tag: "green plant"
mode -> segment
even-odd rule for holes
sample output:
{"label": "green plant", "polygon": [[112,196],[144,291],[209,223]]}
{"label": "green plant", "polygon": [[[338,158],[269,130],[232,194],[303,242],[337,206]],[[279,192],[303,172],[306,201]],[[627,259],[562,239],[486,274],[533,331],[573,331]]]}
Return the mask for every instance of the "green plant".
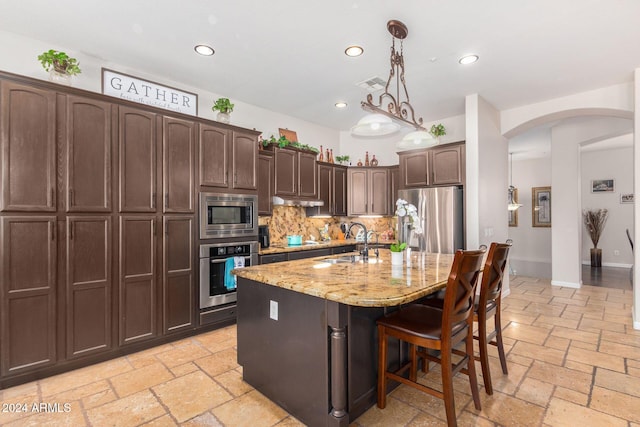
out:
{"label": "green plant", "polygon": [[228,98],[220,98],[218,99],[217,99],[212,107],[213,112],[214,111],[218,111],[222,113],[230,113],[232,112],[234,108],[234,104],[232,104]]}
{"label": "green plant", "polygon": [[276,139],[272,134],[268,139],[263,139],[262,144],[265,147],[272,144],[276,145],[280,148],[284,148],[288,146],[296,148],[310,151],[315,153],[319,153],[319,150],[316,148],[307,144],[303,144],[299,142],[291,142],[284,136],[279,137],[281,138]]}
{"label": "green plant", "polygon": [[390,251],[393,252],[400,252],[404,251],[407,246],[407,245],[405,242],[401,243],[398,241],[396,243],[392,243],[390,246]]}
{"label": "green plant", "polygon": [[52,49],[51,50],[44,52],[36,58],[41,62],[44,69],[49,72],[52,67],[57,72],[62,74],[73,75],[81,73],[78,61],[74,58],[70,57],[64,52],[56,51]]}
{"label": "green plant", "polygon": [[446,130],[443,124],[440,123],[436,125],[435,124],[431,126],[429,133],[433,135],[434,137],[438,137],[446,135]]}
{"label": "green plant", "polygon": [[342,156],[336,156],[336,158],[335,159],[340,163],[344,162],[348,162],[350,160],[350,156],[349,155],[346,155]]}

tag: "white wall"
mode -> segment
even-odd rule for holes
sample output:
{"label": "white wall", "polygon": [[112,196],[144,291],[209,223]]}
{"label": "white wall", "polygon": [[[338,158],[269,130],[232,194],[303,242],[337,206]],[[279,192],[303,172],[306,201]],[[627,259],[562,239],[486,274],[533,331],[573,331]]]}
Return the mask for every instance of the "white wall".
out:
{"label": "white wall", "polygon": [[[72,79],[72,86],[101,94],[101,71],[103,67],[197,94],[198,98],[198,117],[215,120],[216,113],[210,109],[217,98],[226,96],[222,87],[215,93],[168,79],[159,69],[156,76],[144,73],[83,52],[76,52],[66,46],[56,46],[49,43],[24,37],[14,34],[0,31],[0,70],[28,76],[44,80],[48,80],[48,75],[37,60],[39,54],[49,49],[63,50],[80,61],[82,73]],[[334,148],[334,154],[339,150],[340,138],[339,131],[232,99],[231,100],[235,105],[234,111],[231,115],[231,123],[238,126],[262,131],[266,138],[273,134],[277,137],[278,128],[286,128],[296,131],[299,141],[319,148],[321,144],[326,148]]]}
{"label": "white wall", "polygon": [[[600,239],[598,247],[602,249],[602,263],[606,266],[629,267],[633,264],[633,255],[625,231],[627,227],[633,234],[633,204],[620,204],[620,193],[633,193],[633,147],[625,148],[582,152],[580,164],[581,170],[581,184],[582,206],[583,210],[607,209],[609,213],[607,222]],[[614,192],[591,193],[591,183],[592,179],[615,179]],[[593,245],[587,231],[583,225],[582,244],[582,264],[590,264],[590,249]]]}
{"label": "white wall", "polygon": [[[518,227],[509,227],[508,232],[509,238],[513,239],[514,243],[510,255],[510,265],[517,275],[546,278],[551,278],[551,227],[532,227],[532,187],[545,187],[551,185],[551,158],[548,156],[534,159],[513,160],[512,182],[518,191],[518,202],[523,205],[516,211],[518,216]],[[552,206],[555,201],[555,195],[552,190]]]}

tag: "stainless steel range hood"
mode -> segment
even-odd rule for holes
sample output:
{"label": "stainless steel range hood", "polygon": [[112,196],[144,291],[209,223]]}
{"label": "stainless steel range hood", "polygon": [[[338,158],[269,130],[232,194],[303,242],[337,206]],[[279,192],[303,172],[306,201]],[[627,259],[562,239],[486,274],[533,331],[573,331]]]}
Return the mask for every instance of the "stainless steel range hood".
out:
{"label": "stainless steel range hood", "polygon": [[272,196],[272,202],[274,206],[292,206],[311,207],[315,207],[324,206],[324,201],[320,200],[316,200],[295,198],[290,198],[284,199],[277,196]]}

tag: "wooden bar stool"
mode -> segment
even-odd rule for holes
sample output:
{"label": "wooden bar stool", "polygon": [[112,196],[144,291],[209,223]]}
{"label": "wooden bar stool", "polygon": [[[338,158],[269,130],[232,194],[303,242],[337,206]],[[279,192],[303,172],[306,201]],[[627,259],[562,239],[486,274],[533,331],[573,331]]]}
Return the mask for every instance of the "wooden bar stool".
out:
{"label": "wooden bar stool", "polygon": [[[417,304],[412,304],[377,320],[379,353],[377,406],[382,409],[386,407],[386,395],[387,379],[391,379],[410,386],[444,400],[448,426],[457,426],[455,410],[453,384],[453,375],[462,370],[468,374],[475,408],[481,410],[473,353],[473,319],[474,297],[478,279],[481,270],[484,251],[460,251],[456,252],[446,288],[443,309]],[[417,347],[440,351],[440,362],[442,366],[442,392],[417,382]],[[387,340],[390,336],[409,343],[409,361],[394,372],[387,371]],[[463,355],[458,362],[453,362],[454,346],[465,343],[465,350],[454,353]],[[408,379],[401,375],[408,369]]]}
{"label": "wooden bar stool", "polygon": [[[497,347],[503,373],[507,376],[508,372],[502,336],[501,315],[501,296],[504,273],[509,252],[512,245],[510,238],[506,243],[491,243],[483,271],[480,287],[480,294],[475,296],[473,321],[478,323],[478,335],[474,335],[474,339],[479,340],[479,356],[474,355],[474,359],[481,362],[485,390],[488,395],[493,394],[488,355],[488,344],[493,345]],[[421,304],[441,309],[443,308],[444,300],[440,297],[421,300]],[[487,322],[492,316],[494,320],[494,328],[490,333],[487,329]],[[428,362],[424,361],[423,370],[428,367]]]}

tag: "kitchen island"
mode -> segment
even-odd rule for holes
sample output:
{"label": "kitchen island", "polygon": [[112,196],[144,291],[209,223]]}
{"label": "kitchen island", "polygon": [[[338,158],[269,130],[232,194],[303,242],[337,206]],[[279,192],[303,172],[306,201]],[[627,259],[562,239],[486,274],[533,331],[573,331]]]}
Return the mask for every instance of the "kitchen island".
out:
{"label": "kitchen island", "polygon": [[[454,254],[414,254],[407,265],[391,266],[389,250],[380,250],[380,258],[373,256],[365,263],[358,255],[322,257],[257,266],[233,270],[238,278],[238,307],[237,314],[238,362],[243,368],[244,380],[305,424],[313,426],[347,426],[376,402],[377,338],[375,320],[386,313],[441,289],[445,286],[453,260]],[[389,351],[389,364],[398,366],[405,358],[402,347],[391,339]]]}

